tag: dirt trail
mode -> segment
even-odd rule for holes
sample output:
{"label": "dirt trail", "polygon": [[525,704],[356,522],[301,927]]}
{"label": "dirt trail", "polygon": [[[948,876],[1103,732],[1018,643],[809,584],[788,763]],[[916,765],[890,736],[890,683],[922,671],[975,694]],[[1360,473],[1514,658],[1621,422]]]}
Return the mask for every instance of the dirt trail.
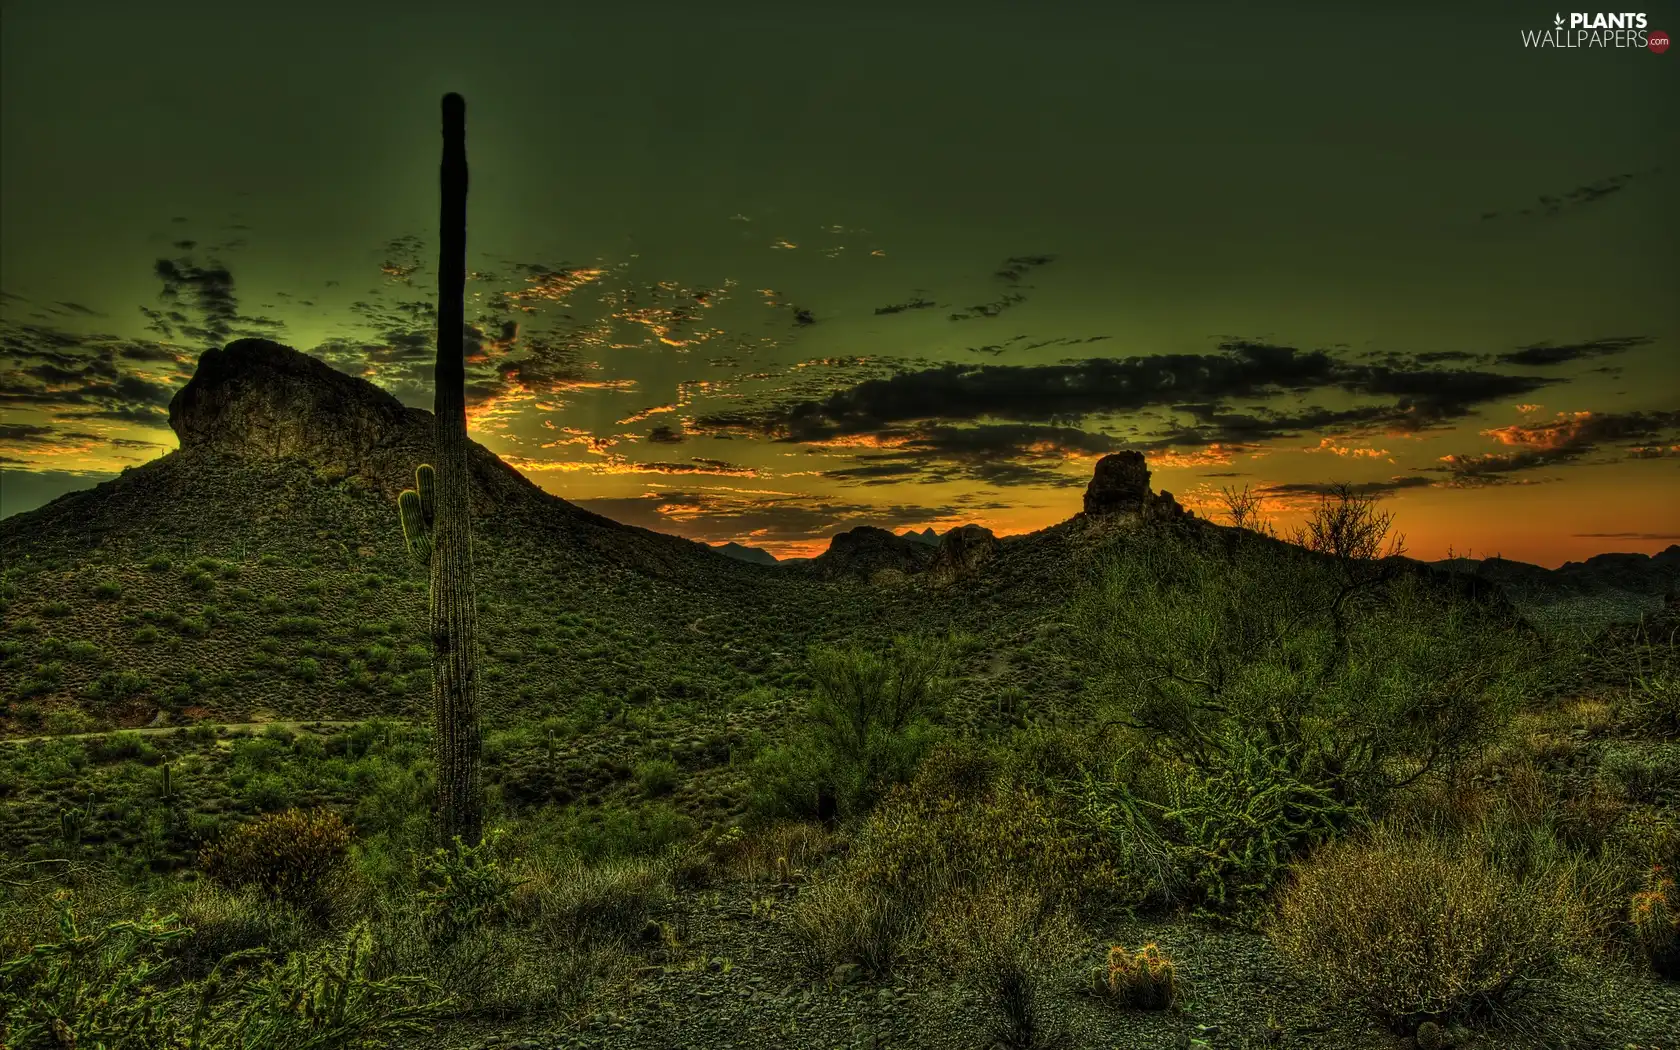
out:
{"label": "dirt trail", "polygon": [[109,730],[83,733],[48,735],[14,738],[0,738],[0,745],[25,744],[44,741],[66,739],[83,739],[113,735],[117,733],[133,733],[147,735],[167,733],[204,726],[219,730],[231,730],[246,729],[257,730],[273,726],[280,726],[296,730],[306,726],[352,726],[361,724],[368,719],[342,720],[307,719],[303,720],[284,720],[231,723],[197,723]]}

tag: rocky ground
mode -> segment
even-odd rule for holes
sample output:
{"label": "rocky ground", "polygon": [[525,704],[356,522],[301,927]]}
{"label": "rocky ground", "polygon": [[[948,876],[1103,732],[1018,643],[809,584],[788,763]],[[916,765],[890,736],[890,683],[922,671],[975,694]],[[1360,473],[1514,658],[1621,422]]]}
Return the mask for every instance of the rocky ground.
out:
{"label": "rocky ground", "polygon": [[[823,981],[810,980],[781,919],[797,888],[738,886],[684,897],[680,922],[686,929],[684,961],[648,969],[620,1003],[563,1028],[550,1021],[454,1023],[439,1033],[439,1046],[448,1050],[557,1050],[570,1047],[609,1050],[888,1050],[983,1050],[995,1046],[984,1005],[936,973],[909,971],[875,982],[844,966]],[[1138,919],[1104,931],[1103,943],[1138,945],[1154,941],[1176,961],[1185,980],[1182,1001],[1169,1011],[1119,1010],[1080,992],[1072,978],[1056,990],[1048,1011],[1062,1023],[1063,1047],[1114,1050],[1293,1048],[1297,1050],[1412,1050],[1413,1041],[1396,1036],[1344,1004],[1326,1000],[1275,953],[1264,935],[1171,919]],[[1630,974],[1599,974],[1595,980],[1536,990],[1537,1020],[1474,1034],[1459,1031],[1454,1045],[1496,1050],[1680,1050],[1680,986]],[[1104,952],[1094,944],[1087,965],[1097,967]]]}

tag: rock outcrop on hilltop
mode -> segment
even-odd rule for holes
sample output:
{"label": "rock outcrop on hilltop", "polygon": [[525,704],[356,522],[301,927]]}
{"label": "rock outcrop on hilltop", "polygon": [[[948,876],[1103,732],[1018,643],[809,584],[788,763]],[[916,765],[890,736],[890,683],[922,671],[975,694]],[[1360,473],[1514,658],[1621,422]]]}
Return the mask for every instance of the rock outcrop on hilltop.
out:
{"label": "rock outcrop on hilltop", "polygon": [[928,569],[929,574],[947,580],[973,571],[994,556],[1000,542],[992,531],[976,524],[969,524],[948,531],[941,539],[933,560]]}
{"label": "rock outcrop on hilltop", "polygon": [[[168,421],[178,436],[182,455],[254,460],[306,462],[325,477],[358,475],[375,490],[390,496],[413,484],[413,469],[433,455],[432,413],[407,406],[366,379],[342,373],[314,357],[267,339],[249,338],[203,353],[193,378],[170,400]],[[475,513],[485,513],[542,494],[535,484],[480,445],[470,443],[468,456]]]}
{"label": "rock outcrop on hilltop", "polygon": [[297,458],[354,472],[370,457],[402,440],[410,430],[429,425],[429,414],[405,407],[394,397],[365,380],[338,372],[322,361],[267,339],[236,340],[224,349],[210,349],[201,356],[194,377],[170,400],[169,421],[185,451],[208,451],[273,459]]}
{"label": "rock outcrop on hilltop", "polygon": [[1084,513],[1091,517],[1105,517],[1124,514],[1135,514],[1147,520],[1168,520],[1187,516],[1188,512],[1166,490],[1156,495],[1150,488],[1150,472],[1142,454],[1134,451],[1125,451],[1105,456],[1098,461],[1084,497]]}
{"label": "rock outcrop on hilltop", "polygon": [[834,536],[827,551],[807,563],[808,569],[826,578],[854,577],[868,579],[881,570],[894,570],[909,576],[919,573],[933,563],[937,550],[918,540],[898,536],[886,530],[872,526],[860,526]]}

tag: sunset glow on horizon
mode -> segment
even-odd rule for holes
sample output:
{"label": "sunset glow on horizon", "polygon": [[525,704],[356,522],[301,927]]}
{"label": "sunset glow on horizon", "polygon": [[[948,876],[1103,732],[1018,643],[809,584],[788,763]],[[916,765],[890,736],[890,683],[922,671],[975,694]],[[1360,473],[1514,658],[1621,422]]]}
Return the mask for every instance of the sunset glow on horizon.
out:
{"label": "sunset glow on horizon", "polygon": [[175,449],[165,409],[205,349],[255,335],[294,347],[428,409],[436,338],[437,96],[459,89],[469,102],[468,388],[471,435],[549,492],[617,520],[716,544],[734,540],[787,558],[819,554],[836,532],[866,524],[899,532],[977,523],[1003,535],[1027,533],[1072,517],[1098,458],[1127,448],[1146,454],[1154,488],[1219,521],[1221,488],[1257,490],[1284,531],[1335,481],[1382,498],[1413,557],[1500,556],[1551,566],[1609,551],[1657,553],[1680,539],[1680,258],[1664,205],[1680,198],[1673,148],[1672,55],[1523,50],[1516,18],[1495,5],[1460,11],[1453,33],[1393,40],[1392,15],[1344,9],[1335,19],[1227,4],[1196,15],[1220,33],[1184,38],[1172,12],[1079,10],[1025,28],[1013,7],[981,5],[958,21],[929,14],[777,15],[668,8],[651,42],[643,13],[490,11],[472,23],[416,12],[394,31],[374,12],[342,11],[333,38],[310,37],[309,21],[217,8],[166,21],[124,5],[8,7],[0,64],[0,515],[27,510]]}

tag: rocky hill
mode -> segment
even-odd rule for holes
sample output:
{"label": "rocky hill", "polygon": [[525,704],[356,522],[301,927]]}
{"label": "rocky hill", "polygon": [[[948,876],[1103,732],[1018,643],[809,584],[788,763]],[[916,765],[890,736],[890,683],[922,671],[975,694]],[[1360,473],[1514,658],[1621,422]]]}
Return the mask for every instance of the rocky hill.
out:
{"label": "rocky hill", "polygon": [[[406,407],[373,385],[271,341],[243,340],[207,353],[169,408],[181,448],[99,485],[0,521],[8,633],[0,658],[1,731],[26,729],[57,708],[82,708],[121,725],[170,715],[356,717],[423,705],[425,581],[404,550],[394,502],[431,450],[431,414]],[[823,587],[778,568],[721,557],[703,544],[614,522],[545,492],[476,443],[469,454],[481,625],[492,705],[630,694],[725,694],[799,673],[806,645],[824,637],[887,635],[905,621],[896,611],[829,599]]]}

